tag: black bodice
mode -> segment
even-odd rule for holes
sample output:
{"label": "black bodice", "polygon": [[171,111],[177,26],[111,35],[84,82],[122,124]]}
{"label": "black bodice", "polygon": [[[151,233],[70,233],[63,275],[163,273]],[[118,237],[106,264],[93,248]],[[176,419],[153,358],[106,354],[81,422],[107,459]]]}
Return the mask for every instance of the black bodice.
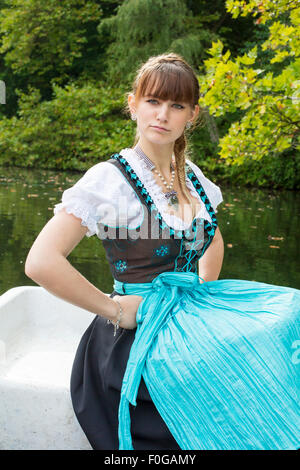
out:
{"label": "black bodice", "polygon": [[177,230],[167,225],[148,192],[125,158],[121,154],[117,153],[112,155],[108,161],[120,170],[139,198],[143,208],[144,216],[141,225],[134,230],[124,226],[114,227],[99,223],[103,244],[113,277],[119,281],[133,283],[151,282],[158,274],[168,271],[191,272],[197,272],[197,263],[209,246],[214,236],[217,225],[217,220],[211,204],[200,182],[188,164],[186,166],[186,171],[201,199],[204,203],[212,221],[211,223],[203,218],[195,218],[186,230]]}

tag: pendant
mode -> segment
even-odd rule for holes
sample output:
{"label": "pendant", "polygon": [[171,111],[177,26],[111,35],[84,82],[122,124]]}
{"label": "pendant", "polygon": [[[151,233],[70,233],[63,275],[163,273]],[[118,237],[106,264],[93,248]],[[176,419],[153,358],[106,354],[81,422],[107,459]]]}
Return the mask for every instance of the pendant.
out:
{"label": "pendant", "polygon": [[177,192],[173,190],[172,191],[165,193],[165,196],[168,200],[168,205],[172,206],[174,205],[178,205],[179,201],[178,202]]}

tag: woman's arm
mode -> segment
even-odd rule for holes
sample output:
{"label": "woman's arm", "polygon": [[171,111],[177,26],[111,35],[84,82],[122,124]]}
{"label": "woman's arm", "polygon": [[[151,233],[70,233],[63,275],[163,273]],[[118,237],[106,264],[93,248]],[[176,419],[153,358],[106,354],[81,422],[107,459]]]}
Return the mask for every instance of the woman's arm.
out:
{"label": "woman's arm", "polygon": [[[217,280],[219,276],[222,266],[224,254],[224,244],[222,236],[220,231],[217,226],[214,237],[210,245],[202,257],[200,258],[198,266],[199,266],[199,276],[203,278],[206,281],[210,281]],[[200,281],[202,283],[201,278]]]}
{"label": "woman's arm", "polygon": [[112,299],[93,285],[71,265],[66,258],[79,243],[85,235],[88,229],[80,224],[82,220],[62,210],[55,215],[43,228],[29,251],[25,264],[25,272],[27,276],[56,296],[75,305],[106,318],[115,323],[119,316],[119,307],[115,300],[119,301],[124,312],[120,324],[122,328],[131,329],[136,327],[136,313],[142,297],[133,295],[127,296],[116,296]]}
{"label": "woman's arm", "polygon": [[73,267],[66,258],[84,237],[88,228],[81,225],[81,219],[69,214],[62,210],[53,217],[44,227],[33,244],[28,254],[25,264],[25,274],[54,295],[82,308],[105,317],[114,321],[117,318],[119,310],[115,302],[92,284]]}

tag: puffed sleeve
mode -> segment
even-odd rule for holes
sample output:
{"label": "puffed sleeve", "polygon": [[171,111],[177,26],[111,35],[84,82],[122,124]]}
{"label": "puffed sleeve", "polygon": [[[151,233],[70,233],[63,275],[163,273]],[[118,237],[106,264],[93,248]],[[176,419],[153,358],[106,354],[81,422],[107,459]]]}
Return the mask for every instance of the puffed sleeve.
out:
{"label": "puffed sleeve", "polygon": [[188,164],[192,169],[201,183],[206,194],[212,205],[215,212],[217,212],[216,208],[223,200],[222,193],[219,187],[205,176],[200,168],[194,163],[189,160],[186,160]]}
{"label": "puffed sleeve", "polygon": [[128,226],[131,228],[135,228],[139,226],[143,216],[143,212],[141,203],[133,189],[118,168],[108,162],[100,162],[89,169],[74,185],[63,192],[61,202],[54,206],[54,215],[64,208],[67,212],[81,219],[81,225],[88,227],[87,237],[97,234],[99,229],[98,224],[103,223],[111,227]]}

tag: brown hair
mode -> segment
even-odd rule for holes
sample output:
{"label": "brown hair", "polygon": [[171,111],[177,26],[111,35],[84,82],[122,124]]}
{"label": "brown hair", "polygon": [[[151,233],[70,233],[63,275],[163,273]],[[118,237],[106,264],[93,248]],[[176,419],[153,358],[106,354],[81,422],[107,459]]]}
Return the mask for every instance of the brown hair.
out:
{"label": "brown hair", "polygon": [[[165,100],[179,101],[189,103],[192,108],[198,104],[199,96],[199,83],[194,71],[191,67],[180,55],[173,53],[167,53],[149,58],[138,70],[132,86],[132,92],[127,93],[127,98],[130,93],[134,93],[137,102],[141,97],[148,95],[153,95],[160,99]],[[182,191],[190,202],[192,208],[193,218],[195,217],[195,208],[185,181],[186,179],[185,169],[186,149],[188,142],[184,131],[183,134],[175,141],[174,148],[174,152],[179,182]],[[139,137],[138,129],[137,128],[133,147],[137,144]],[[127,103],[126,110],[130,113],[129,107]],[[193,129],[196,124],[194,120]]]}

